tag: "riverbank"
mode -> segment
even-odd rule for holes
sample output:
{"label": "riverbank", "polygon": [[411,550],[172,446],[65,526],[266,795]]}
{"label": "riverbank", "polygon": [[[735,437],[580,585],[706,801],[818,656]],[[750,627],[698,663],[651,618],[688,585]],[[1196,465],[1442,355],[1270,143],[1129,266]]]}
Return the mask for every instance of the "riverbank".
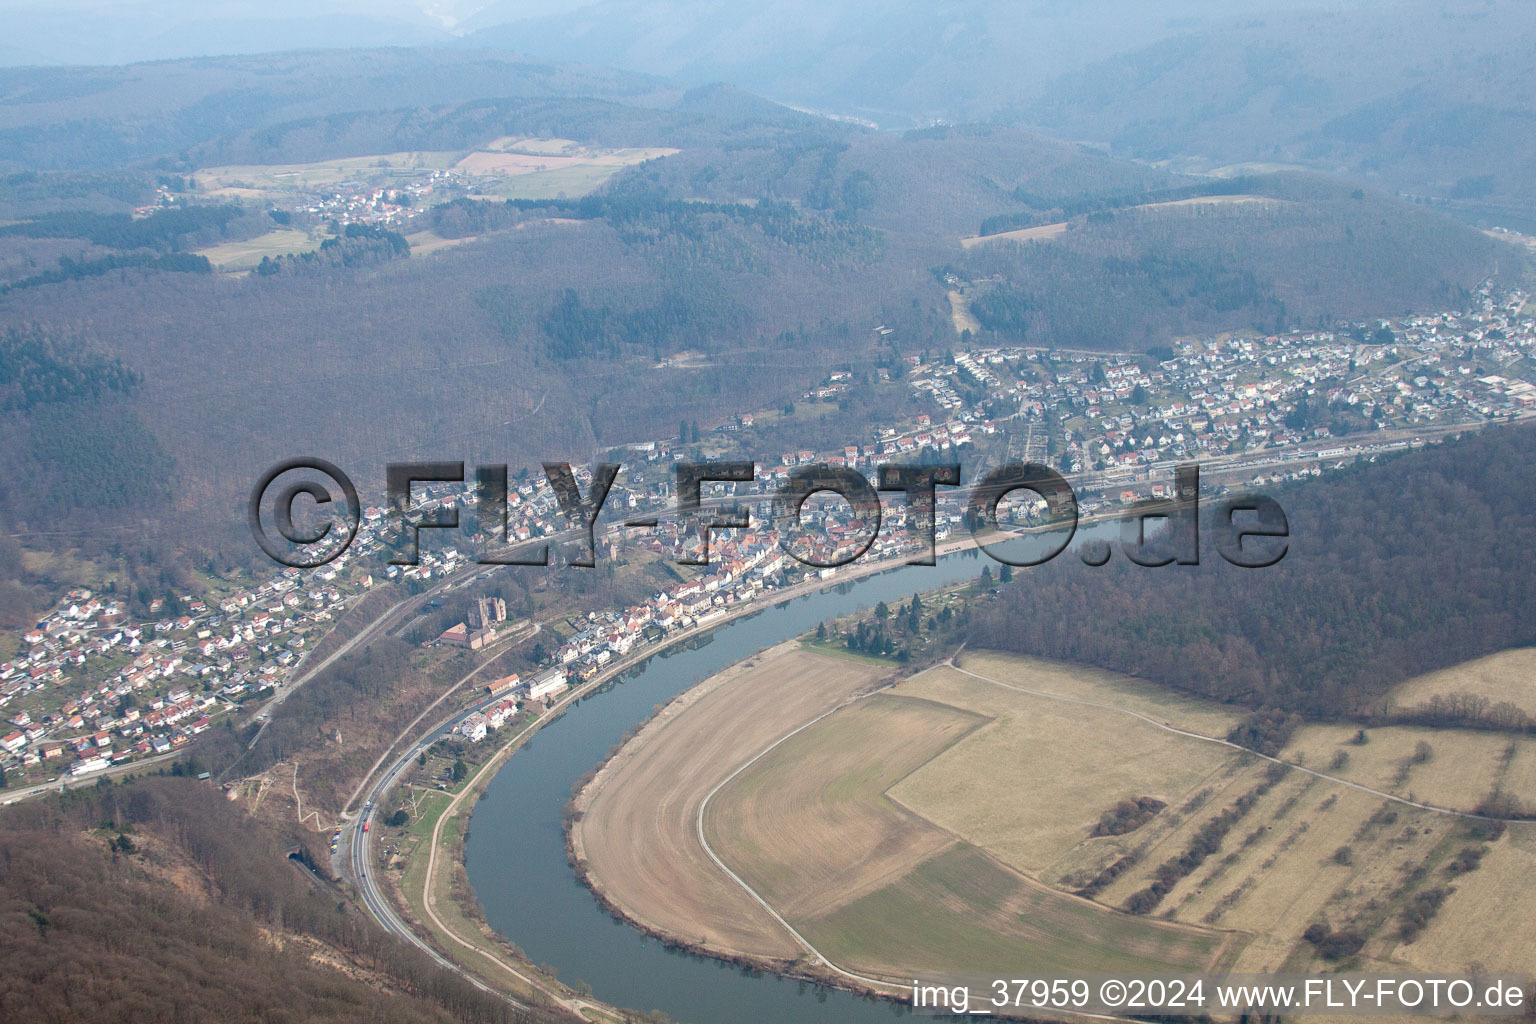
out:
{"label": "riverbank", "polygon": [[854,663],[808,650],[793,638],[728,667],[674,697],[612,749],[602,764],[581,777],[563,816],[566,855],[574,874],[610,916],[678,951],[712,958],[735,966],[887,999],[905,991],[905,985],[867,984],[826,964],[790,929],[718,870],[695,822],[713,790],[766,747],[807,724],[873,692],[884,690],[910,671],[890,664]]}
{"label": "riverbank", "polygon": [[[680,632],[656,647],[649,647],[619,661],[588,682],[572,689],[540,716],[513,735],[478,769],[439,817],[426,844],[406,864],[396,892],[401,910],[439,949],[463,961],[467,952],[475,971],[494,984],[505,984],[510,977],[561,1002],[578,998],[589,1011],[608,1016],[619,1013],[615,1007],[585,998],[541,971],[510,940],[498,939],[464,873],[463,846],[471,830],[473,809],[506,761],[538,732],[559,719],[567,709],[658,656],[664,656],[737,621],[795,601],[877,575],[907,569],[907,556],[851,565],[826,578],[817,576],[731,609],[722,620]],[[969,535],[937,546],[937,554],[942,557],[979,547]],[[793,965],[781,971],[764,964],[739,964],[789,976]],[[815,973],[793,975],[818,984],[828,980]],[[425,867],[414,862],[425,854]],[[469,808],[470,820],[461,821]]]}
{"label": "riverbank", "polygon": [[[752,1020],[761,1024],[874,1024],[890,1020],[897,1009],[885,1001],[870,1002],[803,982],[783,981],[779,974],[721,971],[722,961],[677,955],[636,928],[622,927],[573,876],[565,849],[562,813],[578,783],[607,758],[625,733],[654,714],[654,708],[727,668],[815,629],[818,622],[974,579],[991,560],[960,554],[976,545],[967,535],[944,543],[935,567],[908,565],[907,555],[845,567],[827,579],[818,576],[730,608],[722,621],[667,637],[665,643],[639,650],[564,697],[555,708],[497,751],[492,769],[473,773],[467,793],[448,816],[462,818],[464,807],[485,803],[473,830],[464,830],[466,853],[475,855],[467,873],[473,887],[447,885],[448,865],[464,865],[458,851],[432,844],[429,890],[450,926],[424,922],[436,946],[457,955],[475,939],[480,908],[493,934],[515,936],[519,963],[551,963],[579,990],[583,980],[615,1005],[661,1010],[681,1022]],[[1049,537],[1028,534],[1011,542],[1021,554],[1037,554],[1054,546]],[[580,725],[565,723],[562,712],[599,691],[608,691],[581,714]],[[553,726],[558,737],[508,761],[537,731]],[[1103,540],[1114,535],[1099,525],[1089,529]]]}

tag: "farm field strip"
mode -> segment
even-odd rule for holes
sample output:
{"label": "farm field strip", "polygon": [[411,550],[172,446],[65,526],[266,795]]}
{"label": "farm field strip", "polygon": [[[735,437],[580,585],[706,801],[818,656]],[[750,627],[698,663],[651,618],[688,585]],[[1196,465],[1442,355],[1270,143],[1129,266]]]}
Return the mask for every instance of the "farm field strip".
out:
{"label": "farm field strip", "polygon": [[[556,184],[534,190],[554,195],[556,189],[568,189],[575,195],[591,189],[622,169],[648,160],[675,154],[679,150],[662,147],[635,147],[611,149],[570,144],[559,146],[541,144],[540,140],[500,139],[483,148],[467,150],[391,152],[302,163],[212,166],[196,169],[191,176],[199,191],[214,195],[259,197],[366,182],[387,187],[392,181],[418,178],[422,173],[449,172],[488,182],[545,177]],[[544,144],[566,140],[542,140]]]}
{"label": "farm field strip", "polygon": [[[903,683],[903,691],[993,717],[995,722],[944,752],[892,788],[890,796],[905,807],[976,844],[1023,872],[1054,884],[1092,860],[1094,872],[1127,851],[1126,838],[1105,835],[1083,844],[1099,815],[1123,800],[1151,797],[1173,806],[1229,769],[1240,755],[1151,728],[1135,719],[1108,716],[1101,710],[1001,690],[941,666]],[[1165,810],[1131,837],[1139,844],[1173,815]]]}
{"label": "farm field strip", "polygon": [[1065,969],[1088,958],[1144,972],[1207,968],[1237,941],[1236,935],[1124,915],[1042,885],[887,797],[889,787],[991,724],[977,713],[901,693],[905,683],[829,712],[779,740],[720,784],[718,803],[701,809],[698,832],[717,862],[837,972],[867,979],[855,970],[900,980],[915,970],[958,976],[969,971],[1002,971],[1023,962]]}
{"label": "farm field strip", "polygon": [[[1466,831],[1490,818],[1409,798],[1404,793],[1428,793],[1447,804],[1473,805],[1495,782],[1523,800],[1533,796],[1535,744],[1527,738],[1474,730],[1395,727],[1371,729],[1363,745],[1355,742],[1357,727],[1338,725],[1305,725],[1277,759],[1247,751],[1207,787],[1190,809],[1176,803],[1121,841],[1118,850],[1136,849],[1140,859],[1095,895],[1102,902],[1119,907],[1156,880],[1160,866],[1187,850],[1202,827],[1254,789],[1278,762],[1286,765],[1286,774],[1248,805],[1214,852],[1176,882],[1152,912],[1174,921],[1239,929],[1253,936],[1229,967],[1236,971],[1308,970],[1317,962],[1315,950],[1299,936],[1318,920],[1363,930],[1362,962],[1385,970],[1408,962],[1428,970],[1445,966],[1399,937],[1397,916],[1413,894],[1449,885],[1455,891],[1418,941],[1439,942],[1441,951],[1461,950],[1458,968],[1477,962],[1522,970],[1530,969],[1528,918],[1508,908],[1523,904],[1507,896],[1521,887],[1511,881],[1536,858],[1536,828],[1511,822],[1505,836],[1487,847],[1488,876],[1475,871],[1451,877],[1445,867],[1455,850],[1482,845]],[[994,680],[1011,691],[1031,691],[1078,705],[1097,705],[1144,722],[1151,716],[1105,701]],[[1088,839],[1075,850],[1077,872],[1055,871],[1056,885],[1104,866],[1113,856],[1090,860],[1085,851],[1110,840]],[[1483,942],[1476,917],[1484,909],[1508,921],[1509,931]],[[1326,764],[1341,751],[1346,755],[1337,768],[1323,772],[1295,762]],[[1424,762],[1413,761],[1417,743],[1430,742],[1435,752]],[[1004,674],[1010,662],[988,656],[989,671]],[[1224,740],[1204,735],[1207,747],[1233,746]],[[1195,731],[1152,721],[1164,729],[1188,735]],[[1501,896],[1492,879],[1510,881]],[[1401,782],[1386,776],[1407,770]]]}
{"label": "farm field strip", "polygon": [[734,771],[711,790],[699,805],[696,820],[697,837],[701,846],[716,866],[729,877],[784,928],[811,956],[839,975],[864,983],[878,985],[887,984],[891,982],[851,972],[836,964],[815,946],[765,899],[759,892],[725,863],[711,846],[706,837],[705,816],[710,802],[718,792],[783,744],[861,699],[856,696],[847,703],[827,711],[783,736]]}
{"label": "farm field strip", "polygon": [[794,958],[803,951],[773,916],[719,870],[701,845],[697,833],[697,810],[720,781],[790,729],[839,706],[855,694],[874,686],[883,669],[813,654],[793,642],[726,670],[670,704],[621,749],[576,801],[581,818],[570,830],[574,851],[585,864],[594,885],[642,926],[727,953]]}
{"label": "farm field strip", "polygon": [[[1536,746],[1493,733],[1396,727],[1372,729],[1368,743],[1351,745],[1355,727],[1306,725],[1276,758],[1222,739],[1241,713],[1109,672],[975,651],[890,686],[878,686],[884,665],[827,657],[792,642],[726,671],[675,701],[617,754],[582,795],[572,842],[596,889],[639,924],[701,949],[785,962],[817,960],[826,971],[864,985],[900,984],[916,971],[934,977],[1082,965],[1146,972],[1307,970],[1318,955],[1300,934],[1320,919],[1367,929],[1362,962],[1377,966],[1417,962],[1397,936],[1396,915],[1414,893],[1428,889],[1470,827],[1493,819],[1415,796],[1470,806],[1480,794],[1467,789],[1502,753],[1503,778],[1536,755]],[[1151,912],[1122,910],[1224,814],[1233,819],[1214,850],[1163,887]],[[1145,796],[1163,805],[1123,833],[1094,834],[1100,815]],[[1536,856],[1536,838],[1517,824],[1496,851],[1500,878]],[[1422,734],[1430,734],[1445,751],[1393,779]],[[1071,893],[1120,859],[1130,866],[1079,895]],[[1464,931],[1467,901],[1457,898],[1443,928]]]}
{"label": "farm field strip", "polygon": [[[890,879],[897,878],[955,842],[954,837],[896,804],[885,795],[892,785],[988,721],[981,715],[884,691],[860,696],[785,735],[740,768],[711,792],[710,797],[730,786],[715,813],[707,816],[707,831],[717,836],[714,860],[755,861],[754,888],[792,919],[823,913]],[[710,849],[706,836],[707,797],[698,815],[700,839]],[[771,868],[763,855],[775,854]]]}
{"label": "farm field strip", "polygon": [[1226,739],[1179,728],[1137,711],[1097,701],[1036,690],[1001,681],[951,664],[955,670],[1001,687],[1040,697],[1107,710],[1136,718],[1174,734],[1222,746],[1323,779],[1416,809],[1468,819],[1486,821],[1498,820],[1485,815],[1412,799],[1272,756],[1249,750]]}

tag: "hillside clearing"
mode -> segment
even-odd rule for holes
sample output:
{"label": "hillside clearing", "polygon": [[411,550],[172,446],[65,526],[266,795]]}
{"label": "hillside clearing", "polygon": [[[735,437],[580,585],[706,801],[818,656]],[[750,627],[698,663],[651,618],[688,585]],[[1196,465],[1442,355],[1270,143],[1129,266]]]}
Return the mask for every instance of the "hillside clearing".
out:
{"label": "hillside clearing", "polygon": [[250,270],[259,264],[263,258],[293,254],[318,249],[320,242],[305,231],[293,229],[278,229],[248,240],[227,242],[199,250],[197,254],[206,257],[219,271],[237,271]]}
{"label": "hillside clearing", "polygon": [[960,335],[969,330],[974,335],[979,335],[982,329],[981,325],[971,312],[969,306],[969,301],[963,293],[953,288],[946,294],[951,307],[951,321],[956,334]]}
{"label": "hillside clearing", "polygon": [[[1066,232],[1073,221],[1066,221],[984,235],[961,238],[963,248],[971,248],[981,244],[997,241],[1027,242],[1032,241],[1048,241]],[[1237,205],[1254,203],[1276,205],[1286,201],[1258,195],[1220,195],[1188,198],[1126,207],[1124,212],[1184,207],[1218,205]]]}
{"label": "hillside clearing", "polygon": [[1421,704],[1438,695],[1467,694],[1484,697],[1492,703],[1509,702],[1536,718],[1536,648],[1519,648],[1500,652],[1407,680],[1394,689],[1391,694],[1392,703],[1399,711]]}

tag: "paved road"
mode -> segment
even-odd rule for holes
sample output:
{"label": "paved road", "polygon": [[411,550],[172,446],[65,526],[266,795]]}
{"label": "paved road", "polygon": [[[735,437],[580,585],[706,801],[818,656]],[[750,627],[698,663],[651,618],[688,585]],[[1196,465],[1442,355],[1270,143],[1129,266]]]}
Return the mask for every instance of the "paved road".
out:
{"label": "paved road", "polygon": [[[359,782],[342,809],[342,816],[348,816],[354,806],[361,797],[370,780],[383,764],[396,745],[412,734],[425,718],[464,684],[488,668],[510,649],[531,639],[542,631],[542,624],[535,622],[530,629],[518,631],[517,635],[504,638],[484,651],[487,655],[483,661],[464,675],[417,715],[389,744]],[[477,704],[476,708],[486,707],[498,701],[501,697],[488,697]],[[454,717],[453,723],[457,724],[469,711],[465,710]]]}
{"label": "paved road", "polygon": [[441,954],[404,922],[382,891],[374,874],[373,833],[362,828],[377,823],[377,800],[390,790],[416,757],[444,736],[469,712],[465,711],[439,726],[412,744],[380,777],[369,793],[368,801],[358,818],[344,827],[343,839],[351,874],[357,881],[358,891],[368,913],[385,929],[421,950],[443,967],[461,976],[481,990],[504,998],[518,1007],[532,1009],[529,1005],[507,993],[492,987]]}

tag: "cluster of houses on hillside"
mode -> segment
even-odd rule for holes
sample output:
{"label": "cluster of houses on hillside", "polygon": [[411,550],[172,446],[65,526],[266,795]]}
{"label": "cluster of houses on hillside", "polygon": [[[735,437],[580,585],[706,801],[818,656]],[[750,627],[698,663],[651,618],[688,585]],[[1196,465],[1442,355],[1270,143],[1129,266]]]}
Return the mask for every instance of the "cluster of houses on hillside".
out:
{"label": "cluster of houses on hillside", "polygon": [[[206,728],[213,717],[234,710],[243,696],[277,686],[298,661],[308,643],[329,625],[344,593],[317,573],[302,587],[298,570],[289,569],[248,589],[237,589],[219,597],[213,608],[202,598],[187,596],[174,601],[179,614],[131,621],[120,601],[76,588],[33,629],[23,634],[19,656],[0,665],[0,709],[14,730],[0,737],[0,770],[70,767],[75,775],[141,756],[169,752]],[[165,611],[166,599],[155,599],[147,609],[152,614]],[[328,566],[323,575],[334,581],[337,570]]]}
{"label": "cluster of houses on hillside", "polygon": [[360,182],[342,181],[316,192],[313,196],[294,207],[295,211],[333,220],[340,225],[357,223],[396,228],[416,214],[415,206],[423,199],[434,198],[446,187],[462,188],[467,182],[463,175],[449,169],[431,169],[421,171],[386,187]]}
{"label": "cluster of houses on hillside", "polygon": [[[1075,480],[1084,513],[1168,492],[1171,465],[1239,451],[1262,483],[1318,472],[1318,465],[1272,466],[1294,456],[1335,463],[1376,450],[1370,439],[1378,429],[1478,422],[1536,412],[1535,327],[1520,292],[1499,295],[1484,285],[1471,308],[1274,336],[1229,336],[1179,344],[1160,363],[1143,357],[1055,352],[1018,346],[976,347],[932,364],[910,356],[907,380],[930,410],[866,436],[760,458],[753,482],[731,485],[739,495],[772,494],[799,467],[820,463],[872,473],[882,463],[937,457],[974,464],[985,456],[1017,457],[1008,439],[1024,432],[1048,442],[1040,451]],[[379,565],[393,525],[381,507],[365,508],[352,546],[324,567],[275,571],[272,578],[212,595],[157,600],[135,621],[114,597],[73,589],[22,641],[13,659],[0,664],[0,712],[11,724],[0,736],[0,770],[85,764],[81,771],[174,748],[244,698],[282,684],[346,601],[373,586],[375,576],[419,584],[457,574],[475,559],[424,534],[418,565]],[[712,531],[708,566],[637,606],[589,615],[589,623],[552,653],[561,683],[586,677],[670,633],[719,621],[737,604],[806,578],[833,572],[802,565],[785,552],[765,517],[754,517],[752,528]],[[599,557],[627,543],[670,557],[701,550],[666,514],[675,498],[670,472],[653,472],[695,452],[677,438],[631,443],[640,472],[620,474],[604,506],[609,522],[657,512],[661,524],[647,533],[598,534]],[[908,555],[925,539],[908,532],[904,503],[894,503],[872,543],[866,526],[846,504],[811,502],[805,508],[795,553],[819,562],[836,561],[869,545],[868,558]],[[506,541],[517,543],[555,537],[568,527],[544,475],[525,471],[509,484]],[[438,640],[476,650],[506,636],[506,605],[488,597]],[[412,489],[413,516],[453,507],[473,518],[474,487],[430,483]],[[935,539],[944,540],[962,522],[959,489],[941,489]],[[1318,410],[1350,410],[1364,427],[1359,437],[1337,437],[1314,416]],[[811,394],[834,400],[850,385],[850,374],[838,370]],[[583,494],[590,493],[591,466],[573,470]],[[728,429],[750,431],[755,418],[743,413]],[[1020,505],[1011,514],[1026,521],[1033,511]]]}
{"label": "cluster of houses on hillside", "polygon": [[1008,410],[1007,419],[1043,420],[1049,411],[1057,434],[1049,440],[1063,472],[1113,472],[1177,460],[1197,460],[1231,452],[1315,444],[1322,450],[1338,446],[1329,427],[1316,421],[1315,411],[1352,410],[1375,430],[1475,421],[1536,411],[1536,387],[1529,358],[1536,343],[1536,325],[1524,311],[1527,297],[1519,291],[1500,295],[1484,284],[1472,309],[1352,324],[1347,332],[1324,330],[1264,336],[1236,335],[1179,344],[1170,357],[1150,367],[1145,357],[1056,352],[1018,347],[975,348],[938,364],[913,368],[911,388],[949,410],[962,407],[961,393],[982,393],[991,408]]}
{"label": "cluster of houses on hillside", "polygon": [[500,728],[520,710],[527,707],[540,710],[569,688],[569,677],[565,668],[556,667],[543,670],[526,681],[516,673],[501,677],[488,684],[486,689],[489,702],[460,720],[453,731],[470,742],[480,742],[492,731]]}

